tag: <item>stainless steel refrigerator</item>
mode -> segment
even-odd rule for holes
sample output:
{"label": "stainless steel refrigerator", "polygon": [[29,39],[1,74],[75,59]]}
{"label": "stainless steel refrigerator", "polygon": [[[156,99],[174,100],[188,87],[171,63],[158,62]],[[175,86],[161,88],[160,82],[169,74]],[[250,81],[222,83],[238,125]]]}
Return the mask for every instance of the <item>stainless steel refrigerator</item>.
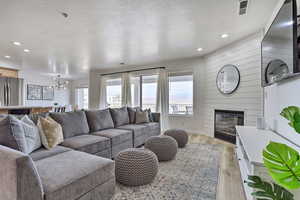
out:
{"label": "stainless steel refrigerator", "polygon": [[23,79],[15,78],[0,77],[0,106],[18,106],[23,104],[23,86],[24,82]]}

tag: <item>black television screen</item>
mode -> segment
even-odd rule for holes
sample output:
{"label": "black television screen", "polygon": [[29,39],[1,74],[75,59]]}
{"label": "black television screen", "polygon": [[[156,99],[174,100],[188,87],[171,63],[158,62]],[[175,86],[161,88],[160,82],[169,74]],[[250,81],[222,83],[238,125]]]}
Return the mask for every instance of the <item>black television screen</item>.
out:
{"label": "black television screen", "polygon": [[265,35],[261,45],[262,61],[262,85],[267,86],[284,79],[291,77],[300,72],[298,64],[297,24],[297,9],[296,0],[286,0],[281,8],[278,13],[269,29]]}

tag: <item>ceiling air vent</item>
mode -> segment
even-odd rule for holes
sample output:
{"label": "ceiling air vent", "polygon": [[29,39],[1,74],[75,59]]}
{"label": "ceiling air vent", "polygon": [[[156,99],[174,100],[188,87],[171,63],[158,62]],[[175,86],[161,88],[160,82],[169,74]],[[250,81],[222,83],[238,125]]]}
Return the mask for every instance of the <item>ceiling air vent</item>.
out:
{"label": "ceiling air vent", "polygon": [[239,0],[239,15],[243,15],[247,13],[247,11],[249,0]]}

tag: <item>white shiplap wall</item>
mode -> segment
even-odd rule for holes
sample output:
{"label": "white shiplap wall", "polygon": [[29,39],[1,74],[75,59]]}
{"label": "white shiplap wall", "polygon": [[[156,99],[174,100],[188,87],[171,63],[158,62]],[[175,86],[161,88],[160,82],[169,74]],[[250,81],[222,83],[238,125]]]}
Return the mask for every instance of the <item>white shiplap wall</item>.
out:
{"label": "white shiplap wall", "polygon": [[[262,116],[263,108],[263,90],[261,86],[261,72],[260,43],[262,34],[255,34],[245,39],[228,46],[206,56],[204,60],[205,72],[204,90],[203,115],[203,131],[207,134],[213,136],[214,128],[214,110],[217,109],[244,111],[245,113],[245,125],[256,125],[256,119],[258,116]],[[218,71],[226,64],[232,64],[237,66],[241,75],[241,81],[238,89],[232,95],[223,95],[216,89],[216,78]]]}

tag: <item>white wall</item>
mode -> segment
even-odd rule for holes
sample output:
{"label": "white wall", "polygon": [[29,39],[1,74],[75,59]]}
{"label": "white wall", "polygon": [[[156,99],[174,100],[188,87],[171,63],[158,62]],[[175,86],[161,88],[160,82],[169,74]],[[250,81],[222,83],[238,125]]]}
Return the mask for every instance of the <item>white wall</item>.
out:
{"label": "white wall", "polygon": [[[223,48],[211,54],[204,57],[177,60],[147,65],[148,68],[161,66],[166,67],[169,72],[190,71],[194,72],[194,116],[169,116],[169,123],[171,128],[182,128],[194,133],[199,133],[213,136],[214,122],[214,109],[231,109],[241,111],[245,111],[246,117],[245,125],[255,125],[257,116],[262,116],[262,95],[263,93],[260,84],[260,43],[262,34],[255,34],[243,40]],[[233,64],[238,66],[241,74],[241,82],[238,90],[232,95],[226,96],[219,93],[216,87],[216,77],[219,70],[224,64]],[[90,100],[89,102],[90,108],[98,108],[99,103],[100,83],[100,73],[105,73],[128,70],[129,69],[138,69],[145,68],[145,66],[129,67],[121,69],[90,71]]]}
{"label": "white wall", "polygon": [[[263,106],[263,90],[261,86],[261,80],[260,78],[261,70],[260,44],[262,33],[257,33],[245,39],[218,50],[215,52],[205,57],[205,89],[204,93],[205,99],[203,106],[204,109],[203,116],[204,131],[210,135],[213,135],[214,129],[214,110],[217,109],[244,111],[245,117],[245,125],[256,126],[256,117],[262,116]],[[226,64],[232,64],[237,66],[240,72],[241,78],[240,84],[237,90],[232,95],[224,95],[219,92],[216,87],[216,77],[219,70]]]}
{"label": "white wall", "polygon": [[[267,124],[269,128],[277,132],[283,136],[298,144],[300,143],[300,135],[295,132],[288,124],[287,120],[280,116],[280,113],[283,108],[291,105],[300,106],[300,78],[293,78],[273,85],[265,88],[264,108],[264,113]],[[281,0],[278,4],[270,21],[264,30],[267,30],[276,15],[282,4],[284,0]],[[298,7],[300,3],[298,0]],[[299,14],[299,8],[298,11]]]}
{"label": "white wall", "polygon": [[27,100],[27,84],[33,84],[45,86],[49,86],[54,85],[53,77],[44,75],[39,74],[41,73],[36,73],[32,71],[27,71],[21,70],[19,73],[19,77],[24,79],[24,105],[27,106],[53,106],[55,102],[56,103],[63,106],[64,105],[69,105],[70,103],[70,88],[69,88],[65,90],[55,90],[54,93],[54,99],[53,101],[45,100]]}

